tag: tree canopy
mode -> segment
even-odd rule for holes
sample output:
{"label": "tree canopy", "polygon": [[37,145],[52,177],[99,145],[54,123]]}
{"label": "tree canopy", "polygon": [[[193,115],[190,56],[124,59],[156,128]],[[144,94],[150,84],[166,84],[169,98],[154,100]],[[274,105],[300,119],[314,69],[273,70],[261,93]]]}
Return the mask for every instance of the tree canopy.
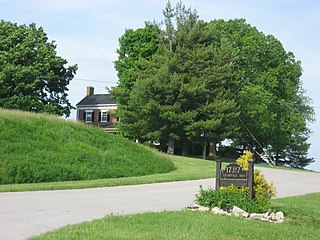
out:
{"label": "tree canopy", "polygon": [[37,28],[35,24],[25,25],[19,25],[5,21],[0,21],[0,108],[18,109],[26,111],[45,112],[60,115],[69,116],[72,107],[68,99],[67,87],[74,76],[77,69],[76,65],[66,67],[67,61],[57,55],[55,42],[49,42],[46,34],[41,27]]}
{"label": "tree canopy", "polygon": [[[241,129],[237,138],[233,139],[239,145],[261,150],[264,148],[269,150],[276,160],[282,159],[283,162],[288,163],[292,162],[291,152],[286,150],[290,144],[291,148],[298,142],[304,146],[311,132],[307,124],[313,120],[314,111],[310,105],[311,100],[305,95],[300,78],[302,74],[302,70],[300,61],[296,61],[292,52],[286,52],[280,41],[271,35],[266,35],[250,25],[246,23],[244,19],[237,19],[228,21],[216,20],[210,22],[210,26],[216,30],[216,39],[227,39],[238,52],[238,68],[235,72],[237,83],[236,87],[233,91],[240,110],[239,120]],[[307,158],[307,147],[304,147],[305,151],[301,148],[300,154]],[[309,158],[309,162],[313,160]]]}
{"label": "tree canopy", "polygon": [[[275,160],[296,167],[304,167],[312,161],[307,155],[308,146],[307,142],[310,132],[307,124],[313,120],[314,113],[309,98],[305,95],[300,78],[302,71],[300,62],[295,60],[293,53],[285,51],[280,41],[271,35],[266,35],[250,25],[243,19],[225,20],[202,21],[195,10],[186,7],[180,2],[173,8],[169,1],[163,11],[164,17],[163,25],[154,23],[136,30],[127,30],[119,40],[118,59],[115,64],[120,84],[111,91],[119,104],[118,114],[121,119],[120,130],[126,136],[143,141],[158,141],[163,149],[170,153],[179,152],[185,154],[197,145],[203,146],[203,156],[207,154],[206,146],[210,144],[214,156],[216,144],[230,138],[235,146],[258,151],[267,150]],[[175,142],[180,150],[174,150]]]}
{"label": "tree canopy", "polygon": [[[118,70],[120,82],[118,87],[113,90],[113,94],[120,104],[119,113],[121,120],[120,129],[129,136],[143,140],[149,140],[167,143],[167,153],[174,153],[175,142],[180,141],[183,145],[190,141],[194,141],[205,145],[211,141],[217,141],[221,139],[218,128],[228,125],[229,119],[236,115],[233,110],[236,106],[234,101],[228,101],[224,96],[228,93],[224,86],[232,74],[230,61],[232,57],[229,53],[223,56],[227,44],[213,49],[210,42],[211,35],[208,31],[207,24],[199,20],[196,12],[186,8],[180,3],[175,9],[168,4],[164,12],[165,18],[165,30],[160,30],[157,25],[153,25],[153,33],[158,32],[153,38],[144,38],[140,28],[134,32],[127,30],[124,36],[120,39],[121,45],[119,53],[124,49],[128,49],[131,43],[132,35],[140,35],[139,40],[145,40],[144,44],[140,42],[135,50],[140,49],[141,53],[139,57],[131,58],[131,65],[127,64],[126,71],[131,73],[134,78],[133,88],[126,86],[128,80],[127,76],[122,78],[121,74]],[[151,46],[150,42],[158,42],[157,48],[153,48],[153,55],[144,56],[146,46]],[[119,55],[119,59],[116,63],[116,69],[122,63],[128,61],[130,54],[124,55]],[[211,61],[213,57],[217,58],[215,62]],[[146,25],[146,32],[151,26]],[[222,133],[227,137],[226,132]],[[126,36],[127,41],[123,41]]]}

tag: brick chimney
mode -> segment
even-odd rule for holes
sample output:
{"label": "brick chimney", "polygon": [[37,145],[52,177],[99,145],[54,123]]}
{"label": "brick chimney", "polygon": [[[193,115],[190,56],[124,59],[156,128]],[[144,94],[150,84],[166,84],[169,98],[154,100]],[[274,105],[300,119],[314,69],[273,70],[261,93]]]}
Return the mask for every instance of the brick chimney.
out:
{"label": "brick chimney", "polygon": [[94,87],[90,86],[87,86],[86,91],[86,96],[90,96],[94,94]]}

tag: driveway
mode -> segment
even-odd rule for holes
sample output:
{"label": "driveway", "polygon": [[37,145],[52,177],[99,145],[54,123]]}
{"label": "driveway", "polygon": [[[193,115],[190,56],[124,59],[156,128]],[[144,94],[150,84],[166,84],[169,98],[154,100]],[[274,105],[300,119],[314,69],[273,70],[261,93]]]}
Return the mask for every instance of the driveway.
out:
{"label": "driveway", "polygon": [[[214,187],[215,179],[200,180],[142,185],[76,190],[48,191],[30,192],[4,193],[0,193],[0,239],[7,240],[23,239],[68,225],[101,218],[109,214],[130,214],[140,212],[170,210],[180,210],[193,203],[194,196],[198,191],[200,184],[204,187]],[[320,192],[320,174],[316,173],[273,169],[264,168],[260,168],[268,180],[272,180],[275,184],[279,197],[298,195],[314,192]]]}

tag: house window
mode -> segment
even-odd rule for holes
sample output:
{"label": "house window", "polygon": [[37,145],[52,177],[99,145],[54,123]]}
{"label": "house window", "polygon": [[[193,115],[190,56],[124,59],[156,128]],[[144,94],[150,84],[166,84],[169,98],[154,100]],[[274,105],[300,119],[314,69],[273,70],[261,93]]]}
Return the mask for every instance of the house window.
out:
{"label": "house window", "polygon": [[101,122],[110,122],[110,114],[107,112],[101,112]]}
{"label": "house window", "polygon": [[85,122],[93,122],[93,111],[91,110],[86,110],[85,114],[86,112],[85,117]]}

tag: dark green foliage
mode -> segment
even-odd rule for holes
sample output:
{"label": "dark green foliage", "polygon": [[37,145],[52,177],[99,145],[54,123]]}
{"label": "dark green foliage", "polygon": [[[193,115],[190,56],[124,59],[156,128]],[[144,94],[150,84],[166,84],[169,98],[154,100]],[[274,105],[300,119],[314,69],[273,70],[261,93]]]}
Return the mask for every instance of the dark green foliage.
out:
{"label": "dark green foliage", "polygon": [[149,23],[145,23],[145,27],[134,30],[130,29],[126,29],[124,34],[119,38],[119,42],[120,46],[117,50],[118,55],[118,59],[114,63],[119,79],[117,87],[112,89],[114,99],[118,102],[120,110],[122,105],[126,105],[128,101],[128,97],[131,90],[136,80],[134,76],[135,72],[140,70],[141,66],[140,61],[143,59],[149,59],[155,54],[159,51],[159,40],[160,42],[159,32],[160,30],[156,24]]}
{"label": "dark green foliage", "polygon": [[206,206],[211,208],[218,207],[225,210],[229,210],[236,206],[250,213],[256,212],[266,212],[269,207],[270,199],[264,198],[262,197],[253,199],[249,199],[246,193],[242,191],[219,190],[211,189],[211,188],[204,190],[201,185],[199,193],[196,196],[196,203],[202,206]]}
{"label": "dark green foliage", "polygon": [[0,21],[0,108],[18,109],[26,111],[45,112],[52,114],[63,115],[69,116],[72,107],[67,98],[68,85],[73,78],[77,69],[77,65],[66,67],[67,61],[57,55],[55,42],[49,42],[47,36],[42,28],[37,28],[35,24],[25,25],[18,25],[10,22]]}
{"label": "dark green foliage", "polygon": [[[178,141],[185,143],[189,141],[199,143],[213,141],[217,142],[231,136],[236,127],[229,124],[238,115],[235,101],[227,99],[230,93],[226,90],[226,84],[231,80],[234,56],[230,49],[229,43],[223,42],[221,46],[213,47],[211,43],[211,33],[207,28],[207,24],[199,20],[196,11],[186,8],[180,3],[174,8],[168,3],[164,12],[165,20],[165,30],[158,29],[158,48],[149,58],[145,57],[145,51],[141,44],[134,50],[127,47],[132,45],[132,34],[145,42],[144,32],[148,31],[149,26],[145,26],[144,30],[131,31],[127,30],[119,42],[120,43],[119,54],[124,49],[130,49],[129,53],[125,57],[121,53],[115,66],[120,77],[119,86],[113,89],[113,95],[119,102],[118,114],[121,118],[120,129],[125,135],[142,141],[157,140],[164,150],[168,143],[168,150],[174,151],[174,143]],[[125,88],[124,86],[127,79],[118,68],[120,63],[126,65],[126,71],[132,70],[131,75],[133,79],[132,86]],[[135,55],[134,65],[128,62],[130,54]],[[136,49],[141,53],[142,57],[137,53]],[[139,61],[135,60],[139,57]]]}
{"label": "dark green foliage", "polygon": [[307,157],[308,147],[307,140],[311,134],[308,124],[314,120],[314,109],[310,106],[311,100],[305,95],[300,78],[302,73],[301,64],[292,53],[285,50],[280,41],[271,35],[266,35],[250,25],[243,19],[225,20],[202,21],[195,10],[186,7],[180,2],[174,7],[168,2],[163,12],[164,16],[163,25],[150,24],[141,29],[127,30],[119,40],[119,57],[115,64],[119,79],[119,86],[113,89],[113,95],[119,104],[118,113],[122,120],[119,126],[123,135],[143,141],[155,140],[161,144],[161,149],[174,151],[174,144],[179,143],[183,154],[187,154],[188,146],[203,146],[203,154],[205,158],[207,145],[211,145],[210,156],[215,157],[215,145],[226,139],[232,140],[235,146],[259,152],[266,150],[276,162],[296,167],[305,167],[314,160]]}
{"label": "dark green foliage", "polygon": [[[280,41],[271,35],[266,35],[250,25],[243,19],[236,19],[227,21],[221,20],[214,20],[209,23],[214,32],[214,41],[223,41],[233,42],[232,47],[237,54],[237,63],[238,69],[235,69],[234,76],[235,83],[231,87],[236,101],[240,110],[240,120],[238,122],[239,129],[238,134],[233,140],[240,145],[250,149],[261,151],[261,147],[269,150],[270,155],[276,159],[295,167],[303,167],[311,163],[313,159],[307,158],[307,150],[309,146],[306,141],[310,135],[310,130],[307,123],[314,121],[314,109],[310,106],[311,100],[305,95],[300,78],[302,74],[301,62],[296,60],[292,52],[286,52]],[[301,146],[299,152],[297,149],[299,144]]]}
{"label": "dark green foliage", "polygon": [[126,29],[124,35],[119,38],[120,47],[117,51],[118,55],[118,60],[115,61],[115,69],[117,70],[119,79],[119,88],[131,88],[136,80],[131,76],[134,71],[139,69],[139,61],[142,57],[148,59],[154,54],[158,51],[159,45],[159,29],[157,25],[150,23],[146,23],[144,28],[140,28],[136,30]]}
{"label": "dark green foliage", "polygon": [[73,123],[51,116],[23,113],[25,112],[0,110],[0,183],[4,184],[11,183],[28,183],[92,179],[107,178],[114,178],[132,176],[138,176],[164,172],[168,172],[174,169],[174,165],[165,157],[129,141],[119,136],[106,133],[101,129]]}
{"label": "dark green foliage", "polygon": [[302,136],[296,136],[290,143],[287,147],[285,153],[286,151],[287,158],[283,161],[279,163],[278,164],[278,165],[282,164],[286,164],[294,168],[303,168],[315,161],[314,158],[309,158],[308,155],[308,150],[311,144],[307,142],[307,138]]}

